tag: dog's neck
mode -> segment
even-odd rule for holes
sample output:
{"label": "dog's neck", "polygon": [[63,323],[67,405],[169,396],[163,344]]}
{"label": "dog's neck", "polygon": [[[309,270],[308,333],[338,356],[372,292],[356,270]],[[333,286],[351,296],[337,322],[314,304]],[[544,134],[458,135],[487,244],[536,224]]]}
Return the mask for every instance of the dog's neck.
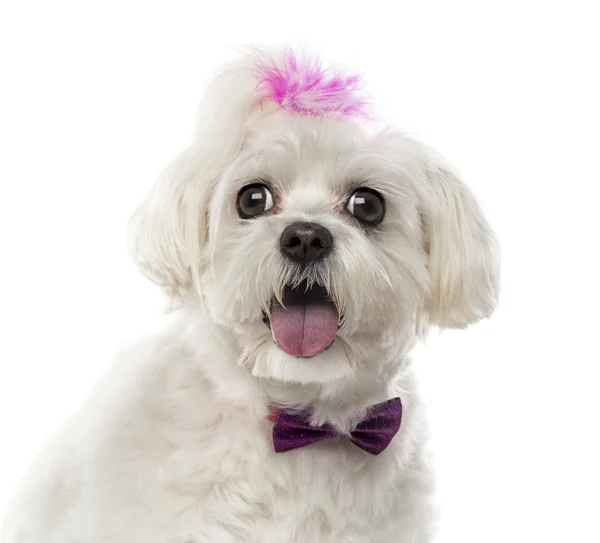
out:
{"label": "dog's neck", "polygon": [[301,405],[305,404],[318,405],[335,405],[341,408],[354,405],[363,401],[375,403],[388,399],[393,392],[395,382],[400,379],[402,365],[400,360],[387,365],[384,371],[358,374],[353,379],[344,379],[334,380],[322,383],[299,383],[287,382],[265,379],[256,379],[257,383],[271,402],[281,405]]}
{"label": "dog's neck", "polygon": [[319,425],[327,423],[332,424],[342,432],[348,431],[353,422],[357,420],[357,414],[364,412],[367,408],[401,394],[403,389],[401,375],[399,371],[389,382],[382,376],[363,376],[359,379],[336,381],[319,384],[299,384],[269,381],[258,382],[258,385],[264,390],[269,406],[282,407],[290,406],[295,407],[310,407],[312,423]]}

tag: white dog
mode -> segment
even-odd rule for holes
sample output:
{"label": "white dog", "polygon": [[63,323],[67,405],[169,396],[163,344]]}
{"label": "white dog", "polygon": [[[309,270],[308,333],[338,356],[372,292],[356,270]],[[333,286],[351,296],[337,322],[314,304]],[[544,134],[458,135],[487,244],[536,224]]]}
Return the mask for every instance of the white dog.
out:
{"label": "white dog", "polygon": [[431,477],[424,458],[424,424],[409,357],[410,349],[429,326],[464,327],[490,315],[497,301],[498,258],[494,236],[471,193],[442,159],[422,144],[392,129],[379,130],[369,117],[358,77],[348,76],[287,50],[273,54],[255,51],[226,66],[205,92],[196,138],[166,171],[131,221],[134,255],[144,273],[163,287],[177,303],[164,330],[124,353],[87,403],[34,465],[8,516],[1,543],[288,543],[420,543],[432,540]]}

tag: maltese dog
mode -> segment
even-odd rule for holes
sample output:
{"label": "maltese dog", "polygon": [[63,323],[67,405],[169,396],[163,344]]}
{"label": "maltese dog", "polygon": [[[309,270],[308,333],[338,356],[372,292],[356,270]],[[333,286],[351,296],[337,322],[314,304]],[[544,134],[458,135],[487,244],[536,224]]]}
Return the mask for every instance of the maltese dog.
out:
{"label": "maltese dog", "polygon": [[143,273],[161,286],[174,302],[161,330],[124,351],[86,403],[33,465],[8,514],[1,543],[424,543],[432,540],[431,472],[426,460],[424,422],[409,352],[430,327],[461,328],[489,316],[496,305],[499,261],[496,240],[473,195],[443,158],[418,141],[374,121],[359,78],[287,48],[278,52],[252,51],[224,67],[208,87],[202,100],[198,127],[191,145],[169,166],[131,220],[131,249]]}

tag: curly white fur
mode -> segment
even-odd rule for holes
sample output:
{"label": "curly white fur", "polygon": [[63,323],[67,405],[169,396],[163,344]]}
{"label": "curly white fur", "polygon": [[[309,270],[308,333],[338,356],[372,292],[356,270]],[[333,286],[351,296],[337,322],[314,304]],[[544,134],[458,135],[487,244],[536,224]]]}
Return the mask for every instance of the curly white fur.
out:
{"label": "curly white fur", "polygon": [[[495,239],[471,193],[443,160],[419,142],[393,130],[379,131],[348,119],[293,115],[261,100],[256,91],[253,55],[227,65],[205,93],[195,140],[162,175],[155,188],[131,220],[133,253],[143,272],[163,287],[178,303],[163,330],[123,353],[87,403],[36,462],[16,498],[0,539],[1,543],[229,543],[346,543],[427,543],[432,534],[431,479],[424,452],[425,429],[408,353],[427,326],[463,327],[491,314],[497,300],[498,260]],[[269,403],[312,407],[314,423],[328,422],[343,430],[368,406],[398,395],[403,399],[404,416],[399,434],[380,456],[373,457],[349,443],[334,439],[282,454],[274,454],[267,415]],[[345,317],[332,348],[309,360],[291,357],[277,347],[262,319],[273,298],[281,299],[284,285],[304,280],[325,286]],[[321,223],[334,235],[335,251],[324,265],[303,269],[284,260],[277,247],[284,227],[298,220]],[[387,215],[377,231],[368,232],[343,214],[344,203],[354,189],[365,184],[384,195]],[[239,221],[235,206],[236,194],[243,185],[256,178],[268,179],[278,200],[277,212],[253,221]]]}

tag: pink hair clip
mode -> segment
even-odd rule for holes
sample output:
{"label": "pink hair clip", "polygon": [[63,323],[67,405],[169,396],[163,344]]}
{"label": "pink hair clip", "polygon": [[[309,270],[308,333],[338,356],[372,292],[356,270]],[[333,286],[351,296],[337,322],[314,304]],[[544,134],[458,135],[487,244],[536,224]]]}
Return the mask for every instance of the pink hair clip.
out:
{"label": "pink hair clip", "polygon": [[360,75],[345,75],[332,69],[323,69],[319,60],[299,59],[291,49],[284,49],[283,63],[279,66],[270,58],[271,62],[260,60],[256,63],[255,74],[260,80],[255,90],[264,94],[261,101],[268,100],[276,103],[280,108],[297,114],[321,117],[327,115],[338,115],[348,117],[368,118],[366,110],[367,103],[360,95]]}

